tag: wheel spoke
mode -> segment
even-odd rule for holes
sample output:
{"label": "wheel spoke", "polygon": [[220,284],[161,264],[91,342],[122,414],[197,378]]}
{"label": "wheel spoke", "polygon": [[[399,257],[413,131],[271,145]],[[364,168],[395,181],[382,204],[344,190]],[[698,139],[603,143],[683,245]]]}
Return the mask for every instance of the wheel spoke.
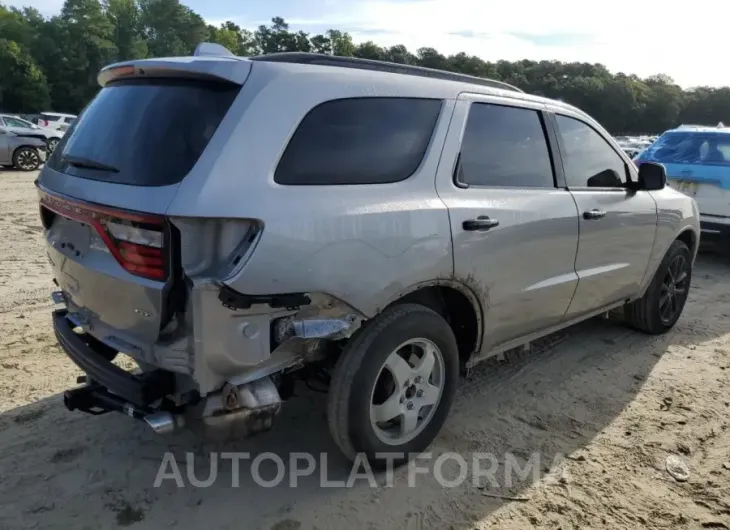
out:
{"label": "wheel spoke", "polygon": [[417,408],[412,410],[409,410],[404,413],[401,419],[401,436],[407,435],[416,429],[418,421],[418,412]]}
{"label": "wheel spoke", "polygon": [[423,390],[424,392],[422,397],[420,398],[419,402],[422,406],[435,405],[439,399],[441,392],[440,388],[434,385],[428,384]]}
{"label": "wheel spoke", "polygon": [[671,311],[670,316],[674,316],[676,314],[678,306],[678,301],[676,296],[672,295],[670,299],[671,301],[670,300]]}
{"label": "wheel spoke", "polygon": [[434,348],[430,345],[424,346],[424,352],[418,365],[414,368],[413,372],[422,377],[424,381],[428,382],[432,372],[436,361],[436,354]]}
{"label": "wheel spoke", "polygon": [[382,423],[387,422],[401,415],[402,411],[400,400],[400,395],[398,392],[394,392],[384,403],[377,405],[372,405],[371,412],[372,420],[378,423]]}
{"label": "wheel spoke", "polygon": [[398,385],[397,393],[405,386],[405,382],[410,379],[413,374],[413,371],[411,367],[397,352],[393,352],[387,359],[385,365],[392,374]]}
{"label": "wheel spoke", "polygon": [[660,297],[659,304],[660,310],[662,310],[666,305],[669,300],[671,295],[668,292]]}
{"label": "wheel spoke", "polygon": [[683,282],[687,277],[687,274],[683,269],[678,275],[675,281],[675,285],[677,285]]}

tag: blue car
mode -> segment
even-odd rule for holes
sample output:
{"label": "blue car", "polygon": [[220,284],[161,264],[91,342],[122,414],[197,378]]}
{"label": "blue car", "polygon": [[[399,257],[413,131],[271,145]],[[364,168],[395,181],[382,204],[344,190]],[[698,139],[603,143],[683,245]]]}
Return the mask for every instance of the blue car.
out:
{"label": "blue car", "polygon": [[700,213],[702,236],[730,237],[730,129],[721,123],[717,126],[684,125],[664,133],[650,146],[636,157],[634,161],[638,168],[643,162],[658,162],[665,166],[668,179],[668,185],[694,198],[697,202]]}

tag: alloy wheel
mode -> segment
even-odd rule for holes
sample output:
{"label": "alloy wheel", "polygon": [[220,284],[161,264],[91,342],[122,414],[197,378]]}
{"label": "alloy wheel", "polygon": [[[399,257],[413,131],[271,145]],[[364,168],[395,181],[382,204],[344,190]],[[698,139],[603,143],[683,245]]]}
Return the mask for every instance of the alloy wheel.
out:
{"label": "alloy wheel", "polygon": [[418,338],[407,341],[396,348],[387,358],[378,376],[370,401],[370,419],[373,430],[380,440],[389,445],[402,445],[417,437],[429,423],[437,408],[443,393],[445,382],[445,364],[442,351],[429,339]]}
{"label": "alloy wheel", "polygon": [[688,294],[689,286],[689,263],[684,255],[676,255],[670,263],[661,285],[659,300],[659,312],[660,318],[665,325],[668,325],[677,319],[682,310]]}
{"label": "alloy wheel", "polygon": [[19,153],[17,159],[17,163],[20,169],[28,171],[36,169],[40,164],[40,158],[38,154],[35,150],[25,149]]}

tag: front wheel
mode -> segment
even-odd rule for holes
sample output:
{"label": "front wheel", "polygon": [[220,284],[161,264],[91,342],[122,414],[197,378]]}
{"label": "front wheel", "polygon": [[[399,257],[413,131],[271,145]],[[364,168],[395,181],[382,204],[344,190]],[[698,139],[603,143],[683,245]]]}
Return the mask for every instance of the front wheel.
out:
{"label": "front wheel", "polygon": [[670,247],[657,270],[653,279],[646,292],[642,298],[626,305],[625,310],[626,319],[631,326],[641,331],[652,334],[662,334],[672,329],[681,315],[687,299],[691,282],[692,266],[692,253],[686,244],[679,240],[675,240]]}
{"label": "front wheel", "polygon": [[53,153],[59,142],[59,138],[52,138],[47,141],[48,155],[49,153],[49,156]]}
{"label": "front wheel", "polygon": [[21,147],[14,152],[13,159],[13,166],[22,171],[33,171],[39,168],[42,162],[38,151],[32,147]]}
{"label": "front wheel", "polygon": [[458,384],[459,364],[458,350],[453,332],[446,321],[437,313],[421,305],[405,304],[387,309],[358,332],[347,345],[335,369],[329,394],[328,415],[330,431],[336,443],[346,456],[352,460],[362,453],[374,469],[384,469],[390,461],[395,467],[404,463],[412,456],[425,450],[437,435],[447,416]]}

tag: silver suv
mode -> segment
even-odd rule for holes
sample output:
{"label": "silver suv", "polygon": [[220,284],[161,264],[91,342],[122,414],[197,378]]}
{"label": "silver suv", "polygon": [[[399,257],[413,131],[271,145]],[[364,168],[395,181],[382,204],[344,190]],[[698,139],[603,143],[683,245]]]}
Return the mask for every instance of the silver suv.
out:
{"label": "silver suv", "polygon": [[[638,171],[605,130],[583,112],[564,103],[529,95],[501,82],[395,64],[300,53],[241,58],[206,43],[191,57],[140,60],[109,66],[98,75],[102,89],[65,136],[38,179],[41,215],[57,286],[53,323],[58,341],[71,359],[86,373],[82,387],[65,392],[66,407],[93,413],[120,411],[146,422],[159,433],[186,426],[233,437],[268,428],[296,381],[327,385],[329,395],[328,416],[332,437],[349,458],[363,453],[374,466],[403,462],[429,445],[447,416],[461,373],[480,361],[596,315],[620,309],[631,326],[653,335],[672,329],[686,302],[700,232],[695,201],[665,186],[664,168],[647,162]],[[129,373],[112,362],[118,351],[133,357],[140,370]]]}

